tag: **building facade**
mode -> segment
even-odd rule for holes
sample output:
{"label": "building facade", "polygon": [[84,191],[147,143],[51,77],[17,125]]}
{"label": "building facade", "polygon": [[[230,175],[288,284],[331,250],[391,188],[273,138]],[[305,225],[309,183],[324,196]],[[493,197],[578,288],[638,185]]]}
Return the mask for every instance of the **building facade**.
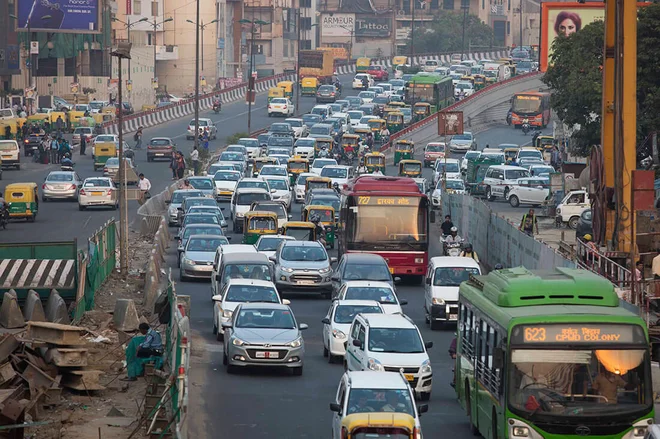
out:
{"label": "building facade", "polygon": [[17,88],[12,83],[12,75],[16,75],[20,74],[20,57],[19,44],[17,34],[14,29],[13,19],[8,15],[14,11],[10,11],[10,5],[8,0],[0,0],[0,98],[0,109],[9,104],[5,98],[12,95],[12,89]]}

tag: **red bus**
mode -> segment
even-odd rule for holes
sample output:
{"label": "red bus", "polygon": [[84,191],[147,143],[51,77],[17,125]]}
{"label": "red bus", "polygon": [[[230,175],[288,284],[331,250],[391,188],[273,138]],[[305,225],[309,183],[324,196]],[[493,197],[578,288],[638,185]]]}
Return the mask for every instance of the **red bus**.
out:
{"label": "red bus", "polygon": [[544,128],[549,124],[551,111],[550,104],[550,93],[542,92],[524,92],[515,94],[512,99],[512,125],[519,128],[523,123],[523,119],[527,118],[531,126],[536,126]]}
{"label": "red bus", "polygon": [[393,275],[401,277],[412,277],[415,282],[421,283],[427,268],[429,240],[429,198],[420,191],[415,181],[409,178],[363,175],[352,180],[343,188],[342,195],[338,251],[340,258],[344,253],[359,252],[375,253],[382,256],[387,262]]}

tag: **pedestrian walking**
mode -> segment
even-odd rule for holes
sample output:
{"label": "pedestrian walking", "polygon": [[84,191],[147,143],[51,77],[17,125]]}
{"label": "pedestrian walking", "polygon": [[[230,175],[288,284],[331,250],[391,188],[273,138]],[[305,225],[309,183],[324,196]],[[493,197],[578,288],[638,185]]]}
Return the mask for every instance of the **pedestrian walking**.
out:
{"label": "pedestrian walking", "polygon": [[138,201],[140,205],[144,204],[151,196],[150,192],[151,186],[150,182],[143,173],[139,174],[138,188],[141,192],[141,196]]}
{"label": "pedestrian walking", "polygon": [[141,149],[142,145],[143,127],[139,127],[137,131],[134,136],[134,140],[136,141],[135,148],[136,149]]}
{"label": "pedestrian walking", "polygon": [[44,123],[44,130],[46,134],[49,134],[51,131],[51,124],[49,120],[45,120]]}
{"label": "pedestrian walking", "polygon": [[169,166],[172,172],[172,180],[176,180],[177,178],[177,170],[176,172],[177,166],[177,162],[178,152],[175,151],[172,155],[171,161]]}
{"label": "pedestrian walking", "polygon": [[50,162],[54,164],[60,163],[59,162],[59,146],[58,137],[53,137],[51,141],[49,152],[50,156]]}
{"label": "pedestrian walking", "polygon": [[204,130],[202,138],[203,142],[203,146],[205,150],[208,150],[209,146],[210,132],[209,134],[208,128]]}
{"label": "pedestrian walking", "polygon": [[81,135],[80,146],[80,155],[86,155],[86,150],[87,142],[86,137],[85,135]]}
{"label": "pedestrian walking", "polygon": [[190,155],[190,158],[192,163],[193,171],[194,175],[199,175],[199,152],[197,146],[193,146],[193,149]]}
{"label": "pedestrian walking", "polygon": [[186,167],[184,157],[182,153],[179,153],[177,158],[176,169],[177,174],[176,174],[178,179],[182,179],[184,176],[184,172]]}
{"label": "pedestrian walking", "polygon": [[537,234],[539,233],[538,226],[538,220],[535,214],[535,209],[529,209],[528,213],[524,214],[520,224],[519,229],[525,233],[530,236],[534,236],[534,230]]}
{"label": "pedestrian walking", "polygon": [[61,136],[64,128],[64,122],[61,116],[58,116],[58,117],[55,123],[57,133],[56,134],[57,136]]}

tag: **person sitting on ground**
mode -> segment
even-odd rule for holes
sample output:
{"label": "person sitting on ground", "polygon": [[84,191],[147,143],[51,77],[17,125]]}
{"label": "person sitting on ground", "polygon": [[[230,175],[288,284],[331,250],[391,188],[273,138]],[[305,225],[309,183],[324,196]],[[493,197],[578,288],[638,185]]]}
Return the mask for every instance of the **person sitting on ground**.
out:
{"label": "person sitting on ground", "polygon": [[125,352],[126,358],[127,377],[121,380],[128,381],[136,381],[138,376],[142,375],[144,364],[154,357],[158,357],[158,361],[163,354],[163,345],[161,336],[159,332],[149,326],[149,324],[142,322],[139,326],[140,335],[135,336],[128,345]]}

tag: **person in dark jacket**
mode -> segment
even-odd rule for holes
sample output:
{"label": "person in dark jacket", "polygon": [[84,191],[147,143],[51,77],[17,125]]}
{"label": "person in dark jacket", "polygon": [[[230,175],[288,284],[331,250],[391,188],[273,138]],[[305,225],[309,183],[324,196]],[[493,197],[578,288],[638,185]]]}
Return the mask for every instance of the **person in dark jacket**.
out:
{"label": "person in dark jacket", "polygon": [[[451,343],[448,351],[451,359],[455,361],[457,354],[457,339],[456,335],[455,335]],[[452,367],[452,372],[453,376],[451,384],[452,387],[455,387],[455,362]]]}

